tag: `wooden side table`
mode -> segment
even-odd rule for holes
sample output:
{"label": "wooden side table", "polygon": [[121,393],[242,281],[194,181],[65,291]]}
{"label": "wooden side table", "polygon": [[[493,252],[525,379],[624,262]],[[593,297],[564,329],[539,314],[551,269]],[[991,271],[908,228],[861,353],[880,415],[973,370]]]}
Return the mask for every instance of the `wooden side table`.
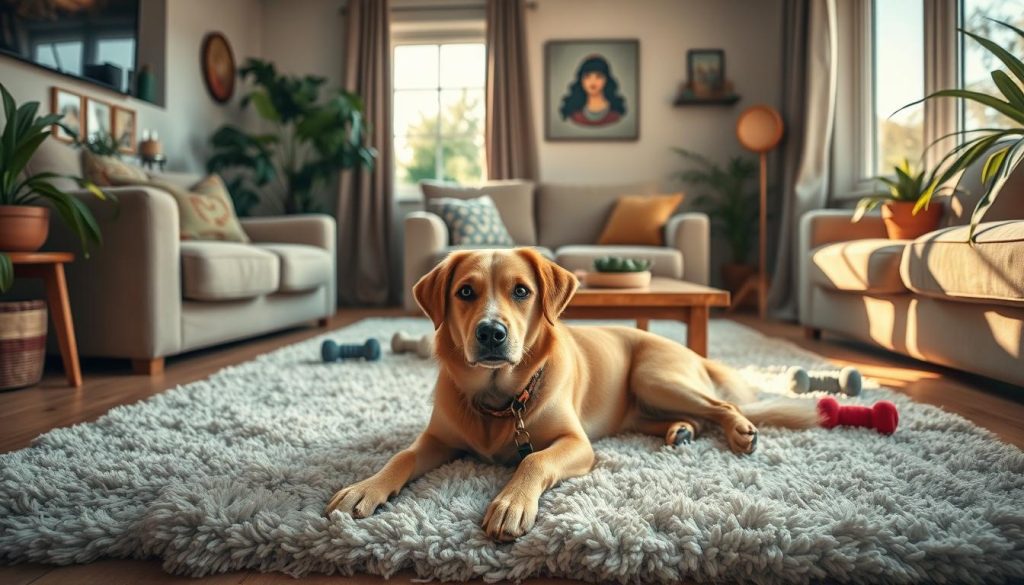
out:
{"label": "wooden side table", "polygon": [[69,385],[80,388],[82,380],[77,347],[63,265],[74,261],[74,254],[66,252],[7,252],[13,264],[15,277],[41,278],[45,284],[49,311],[57,336],[64,368]]}

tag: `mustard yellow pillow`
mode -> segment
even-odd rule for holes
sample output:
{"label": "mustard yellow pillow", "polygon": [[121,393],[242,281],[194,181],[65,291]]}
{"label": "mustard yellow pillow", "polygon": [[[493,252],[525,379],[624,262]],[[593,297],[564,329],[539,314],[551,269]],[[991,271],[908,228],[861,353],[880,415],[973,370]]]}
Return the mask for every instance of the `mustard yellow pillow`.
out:
{"label": "mustard yellow pillow", "polygon": [[149,180],[145,172],[140,168],[124,162],[112,156],[97,155],[83,148],[81,152],[81,161],[84,178],[101,187],[136,185],[146,184]]}
{"label": "mustard yellow pillow", "polygon": [[147,180],[146,184],[169,192],[176,200],[179,210],[180,240],[215,240],[246,243],[250,241],[238,219],[229,193],[221,178],[213,173],[187,189],[165,181],[157,180]]}
{"label": "mustard yellow pillow", "polygon": [[664,245],[663,227],[684,198],[682,193],[667,195],[627,195],[620,197],[606,224],[598,241],[598,245],[635,245],[658,246]]}

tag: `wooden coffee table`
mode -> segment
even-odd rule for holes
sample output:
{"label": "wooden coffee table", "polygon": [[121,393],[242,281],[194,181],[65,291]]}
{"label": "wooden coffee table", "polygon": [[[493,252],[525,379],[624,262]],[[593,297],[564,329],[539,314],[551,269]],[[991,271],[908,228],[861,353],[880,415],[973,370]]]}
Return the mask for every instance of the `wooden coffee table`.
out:
{"label": "wooden coffee table", "polygon": [[728,307],[731,295],[727,291],[669,278],[653,277],[649,287],[636,289],[580,288],[563,314],[562,318],[593,319],[634,319],[640,329],[647,330],[649,319],[671,319],[687,323],[687,346],[702,356],[707,357],[707,332],[710,307]]}

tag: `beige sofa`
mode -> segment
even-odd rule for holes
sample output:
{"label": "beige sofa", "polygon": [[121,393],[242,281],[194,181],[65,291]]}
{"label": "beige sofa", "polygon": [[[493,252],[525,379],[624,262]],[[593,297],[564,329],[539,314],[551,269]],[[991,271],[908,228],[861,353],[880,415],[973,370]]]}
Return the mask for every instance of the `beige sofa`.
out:
{"label": "beige sofa", "polygon": [[970,213],[980,191],[980,165],[966,171],[959,185],[963,190],[955,198],[945,199],[942,227],[915,240],[888,240],[880,216],[869,216],[855,224],[850,221],[853,212],[838,210],[816,211],[803,216],[800,228],[801,250],[799,320],[814,335],[824,329],[920,359],[1024,386],[1024,171],[1020,170],[1009,180],[979,227],[976,245],[966,243]]}
{"label": "beige sofa", "polygon": [[[704,284],[709,282],[709,219],[704,213],[678,213],[665,225],[665,246],[600,246],[596,244],[607,219],[619,197],[626,194],[654,194],[658,192],[657,183],[647,183],[599,186],[540,184],[517,180],[493,182],[477,187],[468,187],[428,182],[421,185],[426,200],[442,197],[471,198],[486,194],[491,196],[514,242],[519,246],[532,246],[570,270],[592,269],[593,259],[611,254],[653,260],[653,274]],[[440,217],[428,211],[415,211],[406,215],[404,233],[404,306],[415,311],[416,304],[410,293],[414,283],[453,250],[446,225]]]}
{"label": "beige sofa", "polygon": [[[67,267],[67,279],[80,354],[87,356],[130,358],[139,372],[152,373],[162,370],[164,357],[327,318],[334,313],[336,304],[335,220],[325,215],[312,215],[242,219],[242,226],[252,240],[251,244],[205,241],[179,241],[178,207],[170,193],[150,187],[117,187],[108,189],[120,201],[116,207],[81,194],[98,219],[104,238],[103,245],[94,249],[89,260],[81,257],[78,243],[63,226],[54,220],[46,249],[75,250],[80,258]],[[52,171],[64,174],[80,174],[78,154],[66,146],[49,139],[30,164],[30,172]],[[199,180],[199,176],[165,173],[160,178],[187,186]]]}

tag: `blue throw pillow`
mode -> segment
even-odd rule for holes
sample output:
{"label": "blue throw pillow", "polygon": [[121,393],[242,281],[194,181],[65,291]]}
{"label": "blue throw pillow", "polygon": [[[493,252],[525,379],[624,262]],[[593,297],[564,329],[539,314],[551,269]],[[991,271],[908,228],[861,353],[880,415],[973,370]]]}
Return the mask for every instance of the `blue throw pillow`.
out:
{"label": "blue throw pillow", "polygon": [[513,246],[515,245],[491,197],[484,195],[473,199],[440,198],[428,200],[427,209],[441,217],[447,226],[450,234],[450,244],[455,246],[476,245]]}

